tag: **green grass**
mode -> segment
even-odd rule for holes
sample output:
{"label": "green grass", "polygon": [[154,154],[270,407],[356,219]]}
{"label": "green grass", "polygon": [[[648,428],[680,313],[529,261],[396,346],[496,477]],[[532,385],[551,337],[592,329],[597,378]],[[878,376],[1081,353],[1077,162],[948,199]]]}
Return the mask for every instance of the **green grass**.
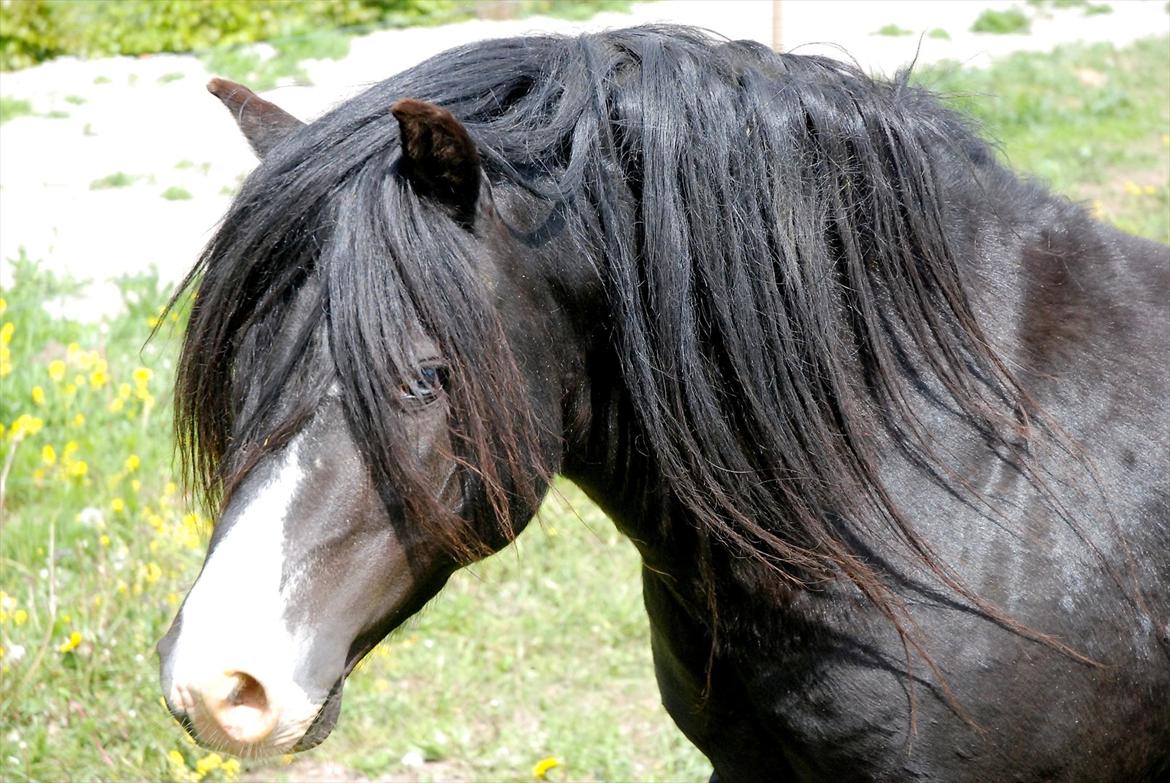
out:
{"label": "green grass", "polygon": [[96,190],[128,187],[140,178],[123,172],[119,171],[94,181],[89,186],[91,190]]}
{"label": "green grass", "polygon": [[283,80],[291,80],[299,84],[308,84],[308,77],[302,66],[303,61],[311,59],[340,59],[346,56],[349,50],[349,37],[344,34],[332,31],[319,32],[272,42],[276,52],[274,56],[263,58],[253,46],[218,48],[204,54],[201,58],[209,71],[215,74],[247,84],[254,90],[265,90],[274,87]]}
{"label": "green grass", "polygon": [[1113,13],[1113,7],[1107,4],[1089,4],[1085,6],[1084,13],[1085,16],[1089,16],[1104,15]]}
{"label": "green grass", "polygon": [[29,101],[7,97],[0,97],[0,124],[21,116],[25,116],[33,114],[32,106]]}
{"label": "green grass", "polygon": [[980,123],[986,135],[998,142],[1009,165],[1039,178],[1062,194],[1093,204],[1098,213],[1128,231],[1170,243],[1168,183],[1170,179],[1170,152],[1167,133],[1170,126],[1170,50],[1164,37],[1147,39],[1120,51],[1107,44],[1066,46],[1048,55],[1018,53],[985,70],[964,70],[953,64],[919,69],[916,81],[950,96],[950,102]]}
{"label": "green grass", "polygon": [[[0,466],[7,467],[0,553],[0,778],[6,781],[107,780],[170,780],[187,782],[229,780],[235,771],[212,754],[192,747],[160,705],[153,647],[201,565],[207,523],[193,516],[174,485],[168,399],[182,314],[162,324],[159,336],[143,348],[168,293],[150,274],[121,280],[123,312],[94,325],[50,316],[44,305],[76,293],[82,286],[44,273],[24,258],[4,261],[0,306]],[[327,761],[355,776],[425,780],[532,780],[532,765],[551,755],[562,762],[550,780],[704,781],[710,767],[678,732],[660,706],[651,666],[636,552],[573,486],[557,483],[567,503],[554,497],[514,547],[457,576],[435,601],[380,647],[348,682],[341,722],[330,740],[286,766],[282,761],[244,762],[241,776],[253,780],[297,780],[318,774]],[[1020,54],[983,71],[920,69],[915,79],[944,91],[998,139],[1007,160],[1074,198],[1097,202],[1104,218],[1145,237],[1170,241],[1167,183],[1170,178],[1170,49],[1163,37],[1118,51],[1107,46],[1069,47],[1050,55]],[[400,760],[417,749],[427,762],[408,771]]]}
{"label": "green grass", "polygon": [[158,82],[164,84],[179,80],[185,78],[185,74],[181,72],[170,72],[159,77]]}
{"label": "green grass", "polygon": [[986,10],[981,13],[972,26],[971,31],[978,33],[1003,34],[1011,34],[1026,33],[1030,31],[1030,19],[1024,12],[1016,8],[1012,8],[1005,11],[998,11],[991,9]]}
{"label": "green grass", "polygon": [[932,28],[927,34],[928,38],[942,40],[951,40],[951,36],[945,29],[939,28]]}
{"label": "green grass", "polygon": [[76,95],[70,95],[65,97],[65,101],[73,105],[82,105],[86,103],[86,99],[80,96]]}
{"label": "green grass", "polygon": [[908,29],[902,28],[895,24],[890,23],[883,26],[873,33],[873,35],[896,37],[912,35],[913,31]]}
{"label": "green grass", "polygon": [[173,201],[182,200],[189,200],[193,198],[192,194],[187,190],[183,188],[175,186],[170,186],[161,195],[164,199]]}

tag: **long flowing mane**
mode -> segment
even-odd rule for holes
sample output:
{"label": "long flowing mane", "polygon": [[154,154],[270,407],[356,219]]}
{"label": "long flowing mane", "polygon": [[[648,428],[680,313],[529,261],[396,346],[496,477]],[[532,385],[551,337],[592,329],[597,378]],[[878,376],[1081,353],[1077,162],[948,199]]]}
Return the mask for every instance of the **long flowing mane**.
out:
{"label": "long flowing mane", "polygon": [[405,381],[413,357],[385,355],[408,322],[419,322],[453,363],[459,451],[496,514],[524,489],[500,477],[531,474],[535,433],[473,236],[416,198],[395,173],[400,143],[389,106],[403,96],[439,103],[462,121],[481,150],[490,189],[519,188],[563,221],[577,254],[590,260],[604,289],[620,384],[654,466],[708,548],[751,558],[782,580],[805,584],[844,575],[896,623],[898,610],[882,579],[852,542],[856,536],[894,539],[969,600],[979,602],[934,555],[881,480],[876,443],[887,441],[960,496],[979,502],[927,436],[910,389],[929,395],[1010,463],[1024,465],[1027,438],[1037,413],[976,320],[969,290],[977,249],[974,228],[986,208],[943,198],[964,180],[972,193],[1001,189],[1010,179],[964,122],[902,76],[884,83],[830,59],[774,53],[753,43],[718,41],[692,30],[650,27],[573,38],[533,37],[483,42],[453,50],[379,84],[316,121],[279,147],[248,180],[190,281],[199,285],[180,367],[176,411],[182,453],[204,492],[217,499],[241,469],[309,414],[322,389],[307,389],[302,407],[276,421],[242,420],[247,394],[270,397],[297,379],[295,357],[273,368],[263,348],[308,280],[320,281],[301,343],[332,352],[353,426],[373,470],[406,499],[425,504],[425,482],[403,467],[385,409]]}

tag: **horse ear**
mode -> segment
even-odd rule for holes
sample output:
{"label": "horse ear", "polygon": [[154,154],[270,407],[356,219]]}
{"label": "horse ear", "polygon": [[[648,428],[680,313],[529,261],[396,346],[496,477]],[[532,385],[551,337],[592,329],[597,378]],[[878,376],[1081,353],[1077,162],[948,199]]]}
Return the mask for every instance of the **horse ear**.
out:
{"label": "horse ear", "polygon": [[456,220],[466,227],[473,226],[480,185],[480,161],[477,148],[463,125],[447,109],[414,99],[400,99],[390,107],[399,124],[402,149],[401,171],[420,195],[435,200],[451,211]]}
{"label": "horse ear", "polygon": [[225,79],[213,78],[206,87],[214,95],[231,111],[246,139],[259,158],[263,159],[271,149],[305,124],[274,104],[261,98],[244,86]]}

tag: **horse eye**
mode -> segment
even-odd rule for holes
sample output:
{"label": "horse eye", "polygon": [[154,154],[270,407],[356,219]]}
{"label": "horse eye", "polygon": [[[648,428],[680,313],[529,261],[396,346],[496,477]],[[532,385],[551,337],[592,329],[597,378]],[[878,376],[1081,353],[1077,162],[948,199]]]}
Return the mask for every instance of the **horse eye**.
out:
{"label": "horse eye", "polygon": [[404,396],[426,403],[433,402],[446,387],[448,375],[447,368],[441,366],[431,365],[420,368],[416,377],[410,381],[409,385],[403,389]]}

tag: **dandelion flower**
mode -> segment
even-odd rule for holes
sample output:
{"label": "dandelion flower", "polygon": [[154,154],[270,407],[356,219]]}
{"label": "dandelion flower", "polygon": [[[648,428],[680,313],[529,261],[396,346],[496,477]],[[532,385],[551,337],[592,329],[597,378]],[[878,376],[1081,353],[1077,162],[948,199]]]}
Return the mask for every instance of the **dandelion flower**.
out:
{"label": "dandelion flower", "polygon": [[153,376],[153,372],[150,368],[144,367],[139,367],[134,370],[132,374],[133,379],[136,385],[141,386],[147,385]]}
{"label": "dandelion flower", "polygon": [[70,464],[67,470],[68,475],[73,478],[82,478],[86,476],[88,472],[88,466],[86,462],[79,460]]}
{"label": "dandelion flower", "polygon": [[71,423],[74,428],[81,428],[85,425],[86,417],[81,413],[77,413],[72,419]]}
{"label": "dandelion flower", "polygon": [[80,644],[83,639],[79,631],[73,631],[70,634],[68,639],[58,647],[59,652],[63,654],[69,653],[76,649]]}
{"label": "dandelion flower", "polygon": [[31,390],[31,396],[33,403],[39,406],[43,406],[45,403],[45,392],[42,386],[36,385]]}
{"label": "dandelion flower", "polygon": [[51,380],[58,383],[64,379],[66,372],[66,365],[64,361],[58,359],[49,363],[48,368],[48,375]]}
{"label": "dandelion flower", "polygon": [[548,757],[539,761],[533,768],[532,773],[535,780],[545,780],[548,772],[557,767],[561,766],[561,762],[557,759],[553,757]]}
{"label": "dandelion flower", "polygon": [[126,459],[124,465],[126,471],[130,472],[134,472],[140,467],[141,461],[138,455],[134,454],[130,454]]}
{"label": "dandelion flower", "polygon": [[5,323],[0,328],[0,344],[6,345],[11,343],[15,328],[14,323],[10,321]]}
{"label": "dandelion flower", "polygon": [[115,513],[122,513],[125,511],[126,507],[124,500],[120,497],[116,497],[111,502],[111,510]]}
{"label": "dandelion flower", "polygon": [[28,619],[28,614],[26,610],[22,609],[17,609],[13,614],[13,621],[15,625],[20,626],[26,623]]}

